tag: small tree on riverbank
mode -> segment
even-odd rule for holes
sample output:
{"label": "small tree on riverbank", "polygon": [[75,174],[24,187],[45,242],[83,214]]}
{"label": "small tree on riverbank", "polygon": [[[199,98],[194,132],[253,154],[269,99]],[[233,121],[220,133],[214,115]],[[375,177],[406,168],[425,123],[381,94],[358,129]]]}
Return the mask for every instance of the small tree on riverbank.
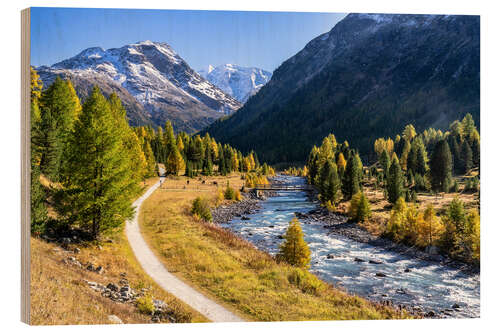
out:
{"label": "small tree on riverbank", "polygon": [[308,268],[310,261],[310,251],[308,246],[303,237],[303,232],[301,228],[300,224],[297,218],[295,218],[290,221],[289,226],[286,233],[284,237],[285,241],[280,245],[280,249],[277,258],[280,261],[284,261],[293,266],[303,268]]}

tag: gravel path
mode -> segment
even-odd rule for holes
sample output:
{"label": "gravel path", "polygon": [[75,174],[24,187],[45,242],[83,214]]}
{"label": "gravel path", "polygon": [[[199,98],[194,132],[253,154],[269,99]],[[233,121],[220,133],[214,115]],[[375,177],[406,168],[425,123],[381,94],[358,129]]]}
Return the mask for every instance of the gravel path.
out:
{"label": "gravel path", "polygon": [[136,209],[136,213],[133,219],[126,222],[126,233],[128,240],[137,259],[146,273],[162,288],[187,304],[213,322],[240,322],[244,320],[217,303],[208,298],[185,283],[169,272],[151,250],[142,236],[138,221],[139,210],[144,200],[148,198],[160,185],[160,180],[138,199],[133,204]]}

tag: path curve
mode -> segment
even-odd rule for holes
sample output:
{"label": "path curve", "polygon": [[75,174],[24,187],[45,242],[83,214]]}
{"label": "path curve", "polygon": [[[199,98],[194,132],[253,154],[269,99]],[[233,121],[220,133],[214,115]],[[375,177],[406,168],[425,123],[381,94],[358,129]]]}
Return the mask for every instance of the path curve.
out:
{"label": "path curve", "polygon": [[139,214],[139,210],[142,204],[160,185],[160,180],[132,204],[136,209],[135,215],[132,220],[127,221],[125,230],[128,240],[135,255],[140,264],[146,273],[162,288],[187,304],[213,322],[240,322],[244,320],[227,309],[208,298],[185,283],[168,271],[165,267],[151,250],[142,236],[138,220]]}

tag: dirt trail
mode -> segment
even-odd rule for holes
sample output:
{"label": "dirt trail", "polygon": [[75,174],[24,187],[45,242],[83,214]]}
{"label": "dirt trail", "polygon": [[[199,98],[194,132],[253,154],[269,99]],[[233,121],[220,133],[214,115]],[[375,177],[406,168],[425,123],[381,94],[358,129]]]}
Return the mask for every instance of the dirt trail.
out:
{"label": "dirt trail", "polygon": [[166,291],[170,293],[202,314],[210,320],[216,322],[240,322],[244,320],[227,309],[208,298],[185,283],[169,272],[151,250],[142,236],[138,222],[139,210],[142,204],[160,185],[160,180],[138,199],[133,204],[136,209],[136,213],[133,219],[127,221],[125,230],[128,240],[137,259],[146,273],[160,286]]}

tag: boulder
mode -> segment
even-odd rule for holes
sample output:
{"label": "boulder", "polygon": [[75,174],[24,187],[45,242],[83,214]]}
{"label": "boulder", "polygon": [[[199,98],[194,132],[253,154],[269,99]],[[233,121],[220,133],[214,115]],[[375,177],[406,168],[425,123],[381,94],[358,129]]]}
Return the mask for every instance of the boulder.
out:
{"label": "boulder", "polygon": [[370,262],[368,263],[373,264],[382,264],[382,261],[374,259],[372,259],[368,261]]}
{"label": "boulder", "polygon": [[354,261],[357,262],[364,262],[366,261],[360,258],[356,258],[358,257],[354,258]]}
{"label": "boulder", "polygon": [[387,275],[381,272],[377,272],[375,275],[378,277],[386,277]]}
{"label": "boulder", "polygon": [[106,287],[108,289],[114,292],[118,291],[119,289],[117,285],[113,283],[109,283]]}

